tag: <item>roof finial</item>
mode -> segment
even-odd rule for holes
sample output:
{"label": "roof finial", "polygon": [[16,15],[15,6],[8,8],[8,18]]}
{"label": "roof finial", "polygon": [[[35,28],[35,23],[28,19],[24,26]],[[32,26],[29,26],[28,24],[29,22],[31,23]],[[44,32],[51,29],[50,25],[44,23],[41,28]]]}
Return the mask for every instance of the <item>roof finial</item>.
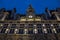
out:
{"label": "roof finial", "polygon": [[27,12],[34,12],[34,10],[31,4],[30,4],[27,10]]}

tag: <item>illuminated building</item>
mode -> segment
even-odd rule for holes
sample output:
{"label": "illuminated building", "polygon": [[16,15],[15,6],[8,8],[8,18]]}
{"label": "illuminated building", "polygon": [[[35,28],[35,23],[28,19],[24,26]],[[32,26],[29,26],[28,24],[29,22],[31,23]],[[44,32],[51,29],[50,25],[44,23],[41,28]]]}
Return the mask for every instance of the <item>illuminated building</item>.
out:
{"label": "illuminated building", "polygon": [[[20,14],[16,14],[16,15],[14,15],[16,11],[15,7],[14,10],[11,11],[9,9],[8,11],[4,11],[4,10],[0,11],[0,40],[60,40],[60,12],[58,10],[53,10],[53,11],[52,10],[49,10],[46,8],[45,12],[46,11],[46,14],[40,14],[40,15],[37,15],[35,14],[35,11],[30,4],[29,8],[27,9],[27,11],[26,11],[26,15],[20,15]],[[47,14],[47,15],[46,15]]]}

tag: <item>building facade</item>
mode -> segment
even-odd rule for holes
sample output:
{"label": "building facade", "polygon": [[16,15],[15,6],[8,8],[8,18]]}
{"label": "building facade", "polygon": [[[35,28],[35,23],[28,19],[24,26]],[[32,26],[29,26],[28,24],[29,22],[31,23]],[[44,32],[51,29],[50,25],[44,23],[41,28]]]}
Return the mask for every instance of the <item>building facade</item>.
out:
{"label": "building facade", "polygon": [[58,9],[54,10],[48,10],[48,8],[46,8],[45,12],[46,10],[46,13],[38,15],[35,14],[35,10],[33,9],[31,5],[29,5],[29,7],[26,12],[26,15],[22,15],[18,14],[15,15],[16,11],[15,7],[14,10],[10,11],[11,10],[6,11],[4,8],[0,10],[0,40],[60,40],[60,10],[59,12],[60,8],[58,11]]}

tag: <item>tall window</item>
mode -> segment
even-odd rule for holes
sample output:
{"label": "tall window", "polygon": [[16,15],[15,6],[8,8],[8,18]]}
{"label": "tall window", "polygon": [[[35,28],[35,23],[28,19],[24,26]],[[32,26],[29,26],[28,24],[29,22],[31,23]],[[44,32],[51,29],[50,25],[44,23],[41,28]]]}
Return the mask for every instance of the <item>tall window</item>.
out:
{"label": "tall window", "polygon": [[18,35],[19,34],[23,34],[24,29],[23,31],[23,29],[19,29]]}

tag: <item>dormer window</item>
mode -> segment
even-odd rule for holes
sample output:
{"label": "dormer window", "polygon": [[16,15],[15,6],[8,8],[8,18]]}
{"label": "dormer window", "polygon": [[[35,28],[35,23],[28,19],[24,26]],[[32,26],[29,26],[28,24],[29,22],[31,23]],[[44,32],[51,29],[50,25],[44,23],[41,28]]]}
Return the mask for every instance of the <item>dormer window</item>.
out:
{"label": "dormer window", "polygon": [[30,15],[29,18],[32,18],[34,16]]}

